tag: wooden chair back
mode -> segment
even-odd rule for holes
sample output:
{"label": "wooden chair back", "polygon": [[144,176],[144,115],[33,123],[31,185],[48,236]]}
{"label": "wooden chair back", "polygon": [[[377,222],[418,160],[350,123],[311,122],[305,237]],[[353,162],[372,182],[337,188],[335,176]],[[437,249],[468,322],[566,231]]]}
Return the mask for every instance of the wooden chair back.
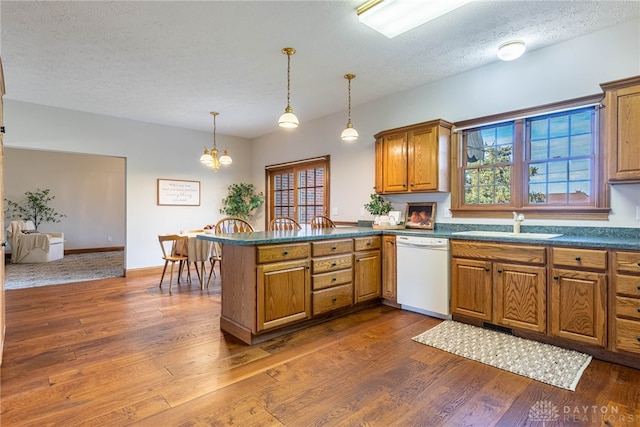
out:
{"label": "wooden chair back", "polygon": [[171,263],[169,283],[169,293],[172,294],[172,286],[174,267],[175,263],[179,263],[178,274],[178,283],[180,283],[180,278],[182,271],[182,266],[186,263],[188,272],[187,281],[190,282],[190,273],[188,267],[188,254],[187,256],[188,239],[188,235],[168,234],[158,235],[160,247],[161,245],[162,259],[165,261],[159,285],[161,288],[168,264]]}
{"label": "wooden chair back", "polygon": [[279,216],[281,217],[276,217],[271,220],[269,226],[269,231],[280,231],[297,230],[301,229],[300,224],[294,219],[289,217]]}
{"label": "wooden chair back", "polygon": [[245,220],[240,218],[234,217],[227,217],[223,218],[216,223],[215,230],[215,234],[228,233],[251,232],[255,231],[251,224]]}
{"label": "wooden chair back", "polygon": [[313,217],[310,223],[312,229],[327,228],[334,228],[335,224],[331,219],[327,217],[322,215],[318,215],[318,216]]}

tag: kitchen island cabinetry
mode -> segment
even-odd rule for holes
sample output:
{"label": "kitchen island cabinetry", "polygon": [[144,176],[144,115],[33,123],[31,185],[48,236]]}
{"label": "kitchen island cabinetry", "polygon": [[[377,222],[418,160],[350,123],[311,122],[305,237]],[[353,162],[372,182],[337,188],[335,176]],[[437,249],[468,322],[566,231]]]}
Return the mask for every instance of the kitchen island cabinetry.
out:
{"label": "kitchen island cabinetry", "polygon": [[449,191],[449,161],[450,139],[452,124],[443,120],[435,120],[429,122],[383,131],[375,135],[376,141],[375,153],[376,157],[375,191],[380,194],[418,192],[444,192]]}
{"label": "kitchen island cabinetry", "polygon": [[353,274],[352,261],[353,243],[352,239],[344,239],[319,242],[312,242],[312,307],[312,315],[317,315],[344,307],[353,305]]}
{"label": "kitchen island cabinetry", "polygon": [[640,252],[624,251],[614,251],[612,265],[615,269],[612,275],[612,283],[613,315],[610,321],[611,338],[610,342],[612,349],[617,352],[627,352],[640,357]]}
{"label": "kitchen island cabinetry", "polygon": [[603,111],[604,117],[603,135],[607,148],[607,152],[609,175],[609,182],[613,184],[618,183],[640,183],[640,152],[638,148],[640,144],[640,101],[640,76],[601,84],[601,88],[605,91],[604,107]]}
{"label": "kitchen island cabinetry", "polygon": [[553,268],[551,272],[552,278],[550,298],[551,302],[550,314],[551,324],[549,335],[601,347],[606,347],[606,329],[607,321],[606,317],[607,267],[607,250],[573,248],[563,248],[551,247]]}
{"label": "kitchen island cabinetry", "polygon": [[546,248],[532,245],[510,245],[491,243],[451,241],[451,310],[454,315],[461,315],[504,326],[539,332],[546,332]]}

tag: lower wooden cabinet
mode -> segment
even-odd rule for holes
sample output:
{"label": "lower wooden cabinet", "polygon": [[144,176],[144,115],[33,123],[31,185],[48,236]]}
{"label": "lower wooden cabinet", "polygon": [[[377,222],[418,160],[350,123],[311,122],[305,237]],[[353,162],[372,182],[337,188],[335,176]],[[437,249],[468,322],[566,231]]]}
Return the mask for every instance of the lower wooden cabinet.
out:
{"label": "lower wooden cabinet", "polygon": [[373,236],[371,237],[354,239],[354,244],[356,251],[354,255],[354,297],[355,303],[361,302],[381,297],[381,254],[380,250],[381,246],[381,240],[380,236]]}
{"label": "lower wooden cabinet", "polygon": [[[451,310],[452,314],[458,314],[487,321],[492,321],[492,303],[493,299],[492,284],[491,263],[486,261],[461,258],[452,258],[451,263]],[[452,247],[457,243],[451,242]]]}
{"label": "lower wooden cabinet", "polygon": [[397,259],[396,236],[392,235],[382,235],[382,296],[386,303],[393,305],[397,304]]}
{"label": "lower wooden cabinet", "polygon": [[332,240],[312,243],[312,315],[317,315],[353,305],[353,242],[351,238],[341,240]]}
{"label": "lower wooden cabinet", "polygon": [[303,260],[264,264],[257,267],[257,330],[261,331],[282,326],[309,318],[311,314],[310,294],[309,261],[305,259]]}
{"label": "lower wooden cabinet", "polygon": [[610,327],[611,337],[610,343],[613,350],[617,352],[627,352],[640,357],[640,252],[622,251],[616,251],[613,255],[613,262],[614,270],[612,288],[614,313]]}
{"label": "lower wooden cabinet", "polygon": [[500,325],[539,332],[546,332],[546,312],[547,291],[546,268],[542,266],[535,266],[515,265],[503,263],[494,263],[494,322]]}

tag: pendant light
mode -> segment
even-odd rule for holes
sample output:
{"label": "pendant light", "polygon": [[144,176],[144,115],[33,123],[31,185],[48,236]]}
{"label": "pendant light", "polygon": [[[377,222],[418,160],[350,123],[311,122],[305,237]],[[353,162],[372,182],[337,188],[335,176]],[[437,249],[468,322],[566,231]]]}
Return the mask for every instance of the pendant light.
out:
{"label": "pendant light", "polygon": [[278,121],[278,126],[285,128],[297,128],[299,125],[299,121],[297,117],[293,112],[293,110],[290,104],[290,63],[291,55],[295,54],[296,50],[290,47],[281,49],[283,54],[287,55],[287,106],[284,113],[280,117]]}
{"label": "pendant light", "polygon": [[348,142],[352,142],[358,139],[359,136],[357,130],[353,126],[351,119],[351,80],[355,78],[355,74],[345,74],[344,78],[348,80],[348,120],[345,128],[341,134],[341,140]]}
{"label": "pendant light", "polygon": [[214,111],[210,113],[213,117],[213,148],[208,150],[205,146],[204,153],[200,158],[200,162],[206,166],[211,168],[216,173],[221,166],[222,165],[226,166],[232,164],[232,158],[228,154],[226,148],[224,151],[222,156],[218,159],[218,154],[219,152],[217,148],[216,137],[216,116],[220,114]]}

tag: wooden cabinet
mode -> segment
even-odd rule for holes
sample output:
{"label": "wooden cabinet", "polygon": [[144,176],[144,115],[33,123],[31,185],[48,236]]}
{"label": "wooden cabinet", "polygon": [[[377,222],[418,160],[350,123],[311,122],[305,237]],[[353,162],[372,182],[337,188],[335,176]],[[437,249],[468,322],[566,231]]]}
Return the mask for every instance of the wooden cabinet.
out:
{"label": "wooden cabinet", "polygon": [[377,193],[438,192],[448,192],[450,183],[449,170],[450,137],[452,124],[442,120],[435,120],[429,122],[383,131],[375,135],[376,143],[375,151],[376,157],[376,175],[375,180]]}
{"label": "wooden cabinet", "polygon": [[382,296],[384,299],[384,303],[395,306],[397,305],[397,261],[396,236],[392,235],[382,235]]}
{"label": "wooden cabinet", "polygon": [[451,241],[451,313],[483,320],[500,325],[538,332],[546,332],[546,249],[540,246],[503,244],[468,241]]}
{"label": "wooden cabinet", "polygon": [[355,251],[354,258],[354,301],[357,303],[381,297],[381,236],[369,236],[371,237],[354,238],[354,245]]}
{"label": "wooden cabinet", "polygon": [[293,244],[260,246],[256,248],[258,264],[257,271],[257,332],[278,327],[309,318],[311,314],[309,278],[309,244],[305,243]]}
{"label": "wooden cabinet", "polygon": [[607,273],[607,252],[603,250],[572,248],[560,248],[552,247],[552,257],[553,267],[552,271],[550,320],[550,335],[602,347],[606,347],[606,311]]}
{"label": "wooden cabinet", "polygon": [[353,305],[353,258],[352,254],[353,248],[353,239],[343,239],[317,242],[312,242],[312,314],[317,315],[347,306]]}
{"label": "wooden cabinet", "polygon": [[640,114],[640,76],[630,78],[601,84],[602,88],[605,92],[602,133],[607,147],[608,169],[609,183],[640,183],[640,122],[638,118]]}
{"label": "wooden cabinet", "polygon": [[612,275],[612,282],[614,300],[613,304],[614,314],[610,327],[611,335],[610,345],[613,350],[618,352],[622,351],[640,355],[640,252],[617,251],[612,254],[614,271]]}

